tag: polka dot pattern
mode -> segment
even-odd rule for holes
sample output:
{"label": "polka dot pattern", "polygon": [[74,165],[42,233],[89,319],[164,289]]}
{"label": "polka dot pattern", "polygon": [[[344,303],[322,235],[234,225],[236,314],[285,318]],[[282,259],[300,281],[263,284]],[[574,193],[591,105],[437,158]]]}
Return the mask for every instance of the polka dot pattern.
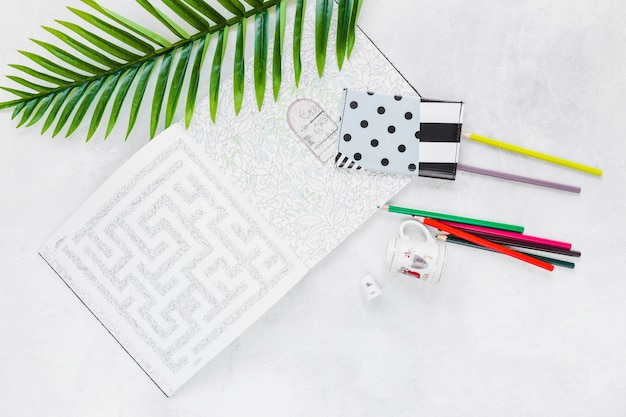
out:
{"label": "polka dot pattern", "polygon": [[340,131],[339,152],[347,156],[351,155],[353,160],[366,170],[387,172],[397,174],[418,175],[420,141],[413,139],[420,128],[420,101],[419,97],[396,95],[389,95],[370,92],[358,92],[347,89]]}

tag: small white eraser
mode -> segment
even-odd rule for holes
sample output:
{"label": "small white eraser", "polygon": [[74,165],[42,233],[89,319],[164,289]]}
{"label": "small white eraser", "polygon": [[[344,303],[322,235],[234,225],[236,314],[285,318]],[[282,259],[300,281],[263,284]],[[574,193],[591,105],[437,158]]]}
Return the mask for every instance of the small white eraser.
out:
{"label": "small white eraser", "polygon": [[379,296],[382,292],[382,291],[372,276],[373,275],[367,275],[361,278],[361,285],[364,292],[369,301]]}

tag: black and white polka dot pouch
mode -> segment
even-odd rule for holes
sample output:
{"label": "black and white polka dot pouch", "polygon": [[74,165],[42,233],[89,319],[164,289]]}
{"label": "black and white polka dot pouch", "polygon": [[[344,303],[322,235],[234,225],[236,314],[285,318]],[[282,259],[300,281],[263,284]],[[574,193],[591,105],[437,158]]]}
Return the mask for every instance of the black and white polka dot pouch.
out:
{"label": "black and white polka dot pouch", "polygon": [[462,117],[462,103],[426,100],[418,96],[404,96],[347,90],[344,93],[344,101],[338,139],[338,154],[336,160],[336,166],[344,168],[361,168],[367,170],[394,174],[427,176],[450,179],[455,179]]}

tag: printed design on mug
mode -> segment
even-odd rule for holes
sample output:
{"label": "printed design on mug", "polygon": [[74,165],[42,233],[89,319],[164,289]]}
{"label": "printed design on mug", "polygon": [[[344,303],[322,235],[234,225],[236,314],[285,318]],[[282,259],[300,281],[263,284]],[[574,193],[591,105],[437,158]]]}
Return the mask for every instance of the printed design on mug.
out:
{"label": "printed design on mug", "polygon": [[399,273],[406,275],[412,276],[418,279],[422,278],[426,280],[430,277],[430,273],[425,273],[421,274],[406,267],[400,267],[398,270]]}
{"label": "printed design on mug", "polygon": [[412,251],[408,251],[403,254],[408,258],[411,259],[412,257],[411,264],[411,268],[416,269],[425,269],[429,267],[428,261],[419,255],[416,254]]}
{"label": "printed design on mug", "polygon": [[397,271],[403,274],[413,276],[417,278],[421,278],[421,274],[419,272],[410,270],[411,269],[404,267],[402,267]]}

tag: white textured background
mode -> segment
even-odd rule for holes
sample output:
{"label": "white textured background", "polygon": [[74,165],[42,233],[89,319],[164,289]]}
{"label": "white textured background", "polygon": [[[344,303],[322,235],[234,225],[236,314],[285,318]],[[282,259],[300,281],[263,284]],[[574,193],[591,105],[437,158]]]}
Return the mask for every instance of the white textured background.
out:
{"label": "white textured background", "polygon": [[[605,175],[598,178],[467,142],[462,147],[461,162],[582,185],[583,193],[577,195],[460,173],[455,183],[418,178],[394,200],[401,204],[526,225],[528,233],[570,241],[584,254],[574,270],[558,269],[552,274],[501,256],[450,245],[445,279],[437,286],[429,285],[384,273],[383,254],[387,239],[394,234],[401,217],[378,213],[253,326],[169,400],[165,398],[35,252],[47,237],[111,174],[145,142],[147,118],[139,119],[135,138],[125,144],[121,135],[84,144],[79,135],[68,139],[40,137],[38,127],[15,130],[8,111],[0,113],[0,415],[5,416],[296,416],[626,416],[626,278],[624,256],[626,162],[624,154],[626,83],[626,7],[622,1],[448,1],[431,2],[366,0],[359,24],[423,96],[466,100],[465,127],[470,130],[603,168]],[[53,25],[52,18],[69,18],[65,5],[79,6],[77,0],[4,2],[0,11],[0,73],[8,74],[7,63],[23,62],[16,49],[36,49],[26,39],[45,37],[39,25]],[[357,284],[364,273],[374,274],[385,293],[373,302],[366,302]],[[131,2],[102,0],[103,4],[122,11]]]}

